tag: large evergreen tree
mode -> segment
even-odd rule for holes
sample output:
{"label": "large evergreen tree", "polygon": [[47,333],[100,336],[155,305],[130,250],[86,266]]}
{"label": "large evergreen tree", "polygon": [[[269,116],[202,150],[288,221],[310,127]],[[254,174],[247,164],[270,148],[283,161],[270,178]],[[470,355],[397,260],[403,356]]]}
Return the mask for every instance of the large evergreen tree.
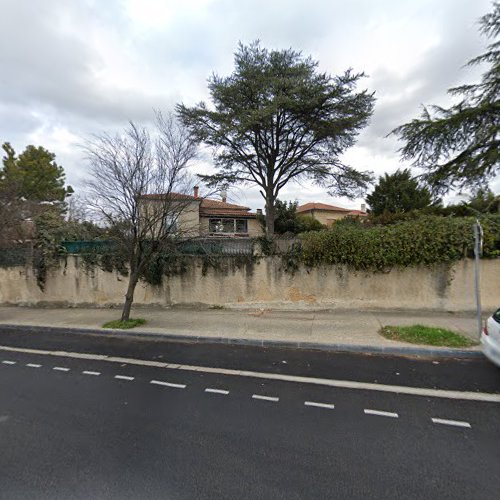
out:
{"label": "large evergreen tree", "polygon": [[0,171],[0,183],[15,191],[16,196],[31,203],[47,202],[61,206],[65,200],[73,191],[70,186],[65,186],[65,175],[63,167],[56,163],[55,154],[42,147],[36,147],[30,144],[18,157],[9,143],[4,143],[2,147],[5,153],[3,160],[3,167]]}
{"label": "large evergreen tree", "polygon": [[423,177],[435,191],[446,192],[455,187],[462,188],[476,188],[485,184],[499,171],[500,165],[500,40],[496,39],[500,33],[500,2],[494,2],[492,12],[482,17],[480,21],[482,33],[493,39],[486,52],[470,61],[469,66],[484,64],[488,66],[479,83],[464,85],[453,88],[448,91],[452,96],[460,98],[459,102],[448,108],[435,106],[424,108],[422,116],[393,130],[405,143],[401,150],[403,159],[413,160],[414,165],[425,170]]}
{"label": "large evergreen tree", "polygon": [[379,215],[385,213],[403,213],[427,207],[432,204],[432,197],[430,191],[425,187],[419,186],[418,181],[412,177],[409,168],[402,170],[398,170],[392,174],[385,174],[381,176],[373,192],[366,197],[366,199],[371,209],[372,215]]}
{"label": "large evergreen tree", "polygon": [[274,234],[275,202],[280,191],[288,182],[310,179],[327,188],[331,195],[358,196],[364,192],[371,180],[371,175],[346,165],[340,159],[340,155],[353,144],[358,133],[367,123],[373,111],[374,95],[366,91],[356,91],[356,87],[363,74],[355,74],[350,71],[335,77],[319,72],[317,62],[291,49],[278,51],[264,49],[256,42],[248,46],[240,44],[235,56],[235,69],[229,77],[211,76],[209,86],[213,107],[202,102],[192,108],[180,104],[177,109],[182,120],[198,138],[213,149],[217,174],[200,176],[211,186],[236,183],[257,184],[266,203],[266,231],[268,235]]}

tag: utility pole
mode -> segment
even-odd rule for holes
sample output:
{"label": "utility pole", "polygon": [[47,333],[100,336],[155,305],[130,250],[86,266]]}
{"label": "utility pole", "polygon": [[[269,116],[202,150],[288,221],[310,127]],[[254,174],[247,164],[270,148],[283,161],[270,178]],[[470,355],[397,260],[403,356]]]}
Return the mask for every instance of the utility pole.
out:
{"label": "utility pole", "polygon": [[480,256],[482,255],[483,241],[483,230],[480,223],[478,219],[476,219],[476,223],[474,225],[474,233],[475,241],[474,246],[475,268],[475,287],[476,309],[477,320],[478,336],[479,340],[481,338],[482,328],[481,300],[480,291]]}

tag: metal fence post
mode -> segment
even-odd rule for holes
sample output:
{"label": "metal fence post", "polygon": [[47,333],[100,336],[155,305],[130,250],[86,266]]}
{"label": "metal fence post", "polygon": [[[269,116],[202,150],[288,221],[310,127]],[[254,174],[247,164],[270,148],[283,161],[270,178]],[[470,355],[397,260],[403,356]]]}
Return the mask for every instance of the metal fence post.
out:
{"label": "metal fence post", "polygon": [[480,293],[480,257],[482,253],[483,239],[483,230],[479,221],[478,219],[474,225],[474,233],[475,241],[474,246],[475,268],[475,289],[476,309],[478,336],[479,340],[481,338],[482,328],[481,296]]}

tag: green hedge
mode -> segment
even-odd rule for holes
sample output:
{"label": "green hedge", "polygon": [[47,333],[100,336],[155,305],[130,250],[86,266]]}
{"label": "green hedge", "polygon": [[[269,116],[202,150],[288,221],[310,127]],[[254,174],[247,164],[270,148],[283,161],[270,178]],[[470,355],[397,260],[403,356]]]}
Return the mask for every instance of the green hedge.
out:
{"label": "green hedge", "polygon": [[[472,226],[476,219],[470,217],[458,218],[431,216],[426,216],[418,219],[385,226],[365,226],[361,224],[339,224],[326,231],[306,233],[302,235],[301,259],[306,265],[313,266],[323,264],[344,264],[359,270],[382,270],[397,266],[405,267],[455,261],[472,256],[474,241]],[[500,257],[500,215],[482,216],[481,221],[484,231],[484,257]]]}

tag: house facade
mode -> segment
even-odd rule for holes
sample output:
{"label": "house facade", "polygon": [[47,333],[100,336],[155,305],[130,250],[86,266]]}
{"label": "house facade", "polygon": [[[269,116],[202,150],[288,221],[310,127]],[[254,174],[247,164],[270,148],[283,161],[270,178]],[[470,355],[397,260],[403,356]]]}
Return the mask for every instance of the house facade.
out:
{"label": "house facade", "polygon": [[[229,237],[240,238],[261,236],[263,232],[261,225],[257,218],[257,212],[251,212],[250,207],[228,203],[224,195],[221,200],[200,197],[198,187],[194,187],[193,195],[172,193],[168,195],[178,207],[171,212],[175,213],[174,218],[171,222],[182,235],[190,238],[198,236]],[[148,194],[142,196],[144,206],[154,209],[155,204],[164,201],[164,195],[158,194]]]}
{"label": "house facade", "polygon": [[350,216],[367,217],[366,207],[363,203],[361,206],[361,210],[353,210],[322,203],[307,203],[297,207],[297,214],[311,217],[317,220],[323,225],[330,226],[338,220]]}

